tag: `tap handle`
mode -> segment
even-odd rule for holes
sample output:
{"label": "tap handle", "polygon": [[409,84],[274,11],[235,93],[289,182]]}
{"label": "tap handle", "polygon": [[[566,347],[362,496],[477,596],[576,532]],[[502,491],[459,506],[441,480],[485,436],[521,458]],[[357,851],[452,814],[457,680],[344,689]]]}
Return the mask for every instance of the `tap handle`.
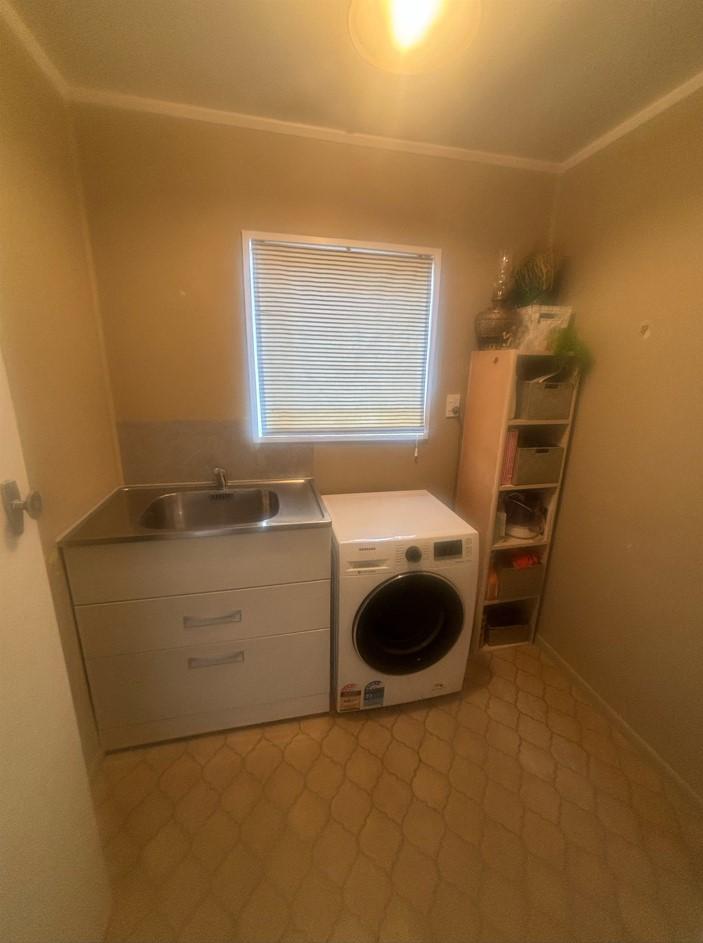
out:
{"label": "tap handle", "polygon": [[222,488],[226,488],[228,478],[226,469],[219,466],[213,467],[213,475],[217,483],[221,485]]}

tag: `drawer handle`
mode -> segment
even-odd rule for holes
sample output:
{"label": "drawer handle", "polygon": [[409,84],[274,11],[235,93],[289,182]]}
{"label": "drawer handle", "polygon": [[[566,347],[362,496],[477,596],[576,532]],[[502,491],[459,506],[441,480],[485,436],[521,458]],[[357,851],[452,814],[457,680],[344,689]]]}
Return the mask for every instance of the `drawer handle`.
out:
{"label": "drawer handle", "polygon": [[212,617],[199,617],[183,616],[183,625],[185,629],[211,626],[232,623],[237,623],[242,621],[242,609],[218,616]]}
{"label": "drawer handle", "polygon": [[242,649],[233,653],[221,656],[205,657],[192,657],[188,658],[188,668],[193,669],[204,668],[233,663],[244,663],[245,654]]}

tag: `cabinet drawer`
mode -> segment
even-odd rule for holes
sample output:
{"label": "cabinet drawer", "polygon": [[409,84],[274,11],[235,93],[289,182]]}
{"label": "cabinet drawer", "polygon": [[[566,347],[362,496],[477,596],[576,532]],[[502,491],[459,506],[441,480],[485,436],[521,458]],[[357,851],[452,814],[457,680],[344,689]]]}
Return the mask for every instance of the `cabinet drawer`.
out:
{"label": "cabinet drawer", "polygon": [[271,703],[284,699],[329,693],[330,674],[329,628],[285,635],[234,640],[228,643],[206,644],[164,651],[146,652],[88,658],[87,666],[98,724],[101,729],[148,722],[243,706]]}
{"label": "cabinet drawer", "polygon": [[89,657],[181,647],[269,635],[278,635],[328,626],[330,619],[330,584],[327,580],[228,591],[89,605],[75,607],[85,657]]}

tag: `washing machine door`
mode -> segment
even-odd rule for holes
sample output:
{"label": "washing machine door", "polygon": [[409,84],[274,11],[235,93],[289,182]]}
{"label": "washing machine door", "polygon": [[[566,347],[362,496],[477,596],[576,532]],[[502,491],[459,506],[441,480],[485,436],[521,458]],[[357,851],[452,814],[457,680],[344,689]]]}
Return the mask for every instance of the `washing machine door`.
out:
{"label": "washing machine door", "polygon": [[412,572],[398,575],[379,585],[365,598],[357,612],[353,629],[355,646],[361,658],[370,666],[379,672],[391,675],[411,674],[433,665],[448,653],[458,639],[462,629],[464,614],[462,601],[455,587],[446,579],[436,574],[420,572]]}

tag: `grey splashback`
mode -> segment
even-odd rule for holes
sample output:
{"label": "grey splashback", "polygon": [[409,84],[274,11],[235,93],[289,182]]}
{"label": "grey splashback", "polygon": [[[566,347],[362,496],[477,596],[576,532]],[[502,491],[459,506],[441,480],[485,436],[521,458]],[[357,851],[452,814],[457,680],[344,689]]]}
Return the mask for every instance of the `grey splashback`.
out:
{"label": "grey splashback", "polygon": [[231,480],[304,477],[313,475],[313,450],[311,446],[286,444],[274,445],[253,443],[242,424],[234,421],[213,421],[207,420],[177,421],[123,421],[118,423],[118,432],[126,484],[201,481],[210,479],[213,466],[224,465]]}

